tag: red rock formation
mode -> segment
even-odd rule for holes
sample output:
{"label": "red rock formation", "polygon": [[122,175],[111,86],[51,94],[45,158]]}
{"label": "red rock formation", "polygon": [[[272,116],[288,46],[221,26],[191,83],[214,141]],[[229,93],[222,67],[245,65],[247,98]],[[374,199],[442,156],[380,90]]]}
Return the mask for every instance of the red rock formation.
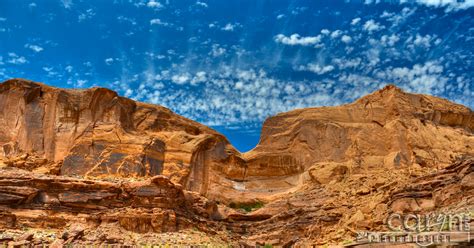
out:
{"label": "red rock formation", "polygon": [[[224,167],[223,162],[236,154],[235,149],[229,145],[225,138],[213,130],[200,124],[177,115],[163,107],[136,102],[119,96],[113,91],[102,88],[95,88],[84,90],[70,90],[54,88],[41,84],[19,79],[12,79],[0,84],[0,108],[4,110],[0,114],[0,142],[2,155],[7,158],[14,158],[20,156],[34,156],[35,160],[44,159],[43,163],[60,163],[60,174],[69,176],[116,177],[143,177],[159,175],[167,175],[173,182],[182,184],[190,189],[205,193],[209,184],[209,166],[208,160],[212,159],[216,167]],[[35,161],[36,166],[42,164]]]}
{"label": "red rock formation", "polygon": [[[169,232],[183,234],[193,227],[209,235],[221,238],[217,243],[252,245],[269,243],[275,245],[300,245],[336,243],[354,236],[354,230],[383,230],[383,219],[392,211],[427,212],[443,209],[459,210],[473,207],[474,114],[469,108],[435,97],[405,93],[392,85],[344,106],[301,109],[279,114],[264,121],[260,142],[256,148],[242,155],[222,135],[207,127],[178,115],[163,107],[136,102],[119,96],[114,92],[103,88],[80,90],[60,89],[21,79],[13,79],[0,84],[0,163],[0,227],[10,230],[13,234],[4,238],[13,245],[39,243],[78,244],[154,242],[168,238],[158,233]],[[56,240],[38,236],[44,229],[69,230]],[[14,234],[23,227],[35,228],[33,239],[29,233]]]}
{"label": "red rock formation", "polygon": [[336,107],[306,108],[279,114],[266,120],[263,126],[260,142],[255,149],[243,155],[246,162],[245,178],[241,178],[238,188],[245,188],[240,196],[248,199],[257,196],[267,199],[279,194],[294,191],[306,182],[327,183],[348,173],[364,173],[375,168],[384,168],[388,170],[405,167],[442,168],[453,162],[456,158],[467,154],[474,155],[474,139],[472,135],[474,128],[474,113],[468,108],[442,99],[429,96],[405,93],[394,86],[389,86],[362,98],[350,104]]}

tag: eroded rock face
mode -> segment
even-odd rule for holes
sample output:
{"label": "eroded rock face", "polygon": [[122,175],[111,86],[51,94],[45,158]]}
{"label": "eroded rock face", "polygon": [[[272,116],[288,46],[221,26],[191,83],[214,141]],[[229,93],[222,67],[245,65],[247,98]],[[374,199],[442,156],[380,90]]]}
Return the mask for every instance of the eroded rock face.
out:
{"label": "eroded rock face", "polygon": [[[278,246],[334,244],[351,238],[354,230],[384,230],[383,222],[389,212],[426,213],[446,209],[458,211],[474,208],[474,161],[474,114],[470,109],[435,97],[405,93],[392,85],[344,106],[302,109],[276,115],[264,121],[260,142],[251,152],[241,154],[220,134],[205,126],[175,114],[163,107],[136,102],[119,96],[115,92],[101,88],[82,90],[64,90],[21,79],[13,79],[0,84],[0,163],[0,227],[13,231],[26,227],[38,230],[32,239],[29,233],[4,238],[10,243],[63,245],[72,244],[135,244],[144,240],[155,242],[158,233],[182,233],[192,228],[233,245],[250,246],[269,244]],[[52,229],[58,234],[51,238],[36,237],[44,229]]]}
{"label": "eroded rock face", "polygon": [[135,102],[118,96],[115,92],[102,88],[83,90],[69,90],[59,89],[20,79],[13,79],[0,84],[0,108],[5,110],[0,115],[0,146],[4,156],[8,158],[26,155],[45,160],[42,167],[36,161],[17,165],[24,168],[32,164],[60,174],[99,177],[148,177],[156,175],[164,175],[188,189],[214,199],[230,202],[237,198],[241,201],[269,200],[275,196],[296,190],[309,180],[313,180],[314,171],[324,171],[335,166],[354,173],[360,172],[375,167],[395,168],[414,165],[425,167],[444,167],[462,154],[473,154],[474,140],[472,133],[474,126],[474,114],[470,109],[438,98],[405,93],[392,85],[345,106],[302,109],[280,114],[265,121],[260,142],[256,148],[245,154],[238,153],[222,135],[207,127],[177,115],[162,107]]}
{"label": "eroded rock face", "polygon": [[115,227],[139,233],[176,231],[189,227],[189,218],[182,189],[176,186],[163,176],[156,176],[146,180],[136,182],[128,181],[109,182],[105,181],[77,179],[63,176],[44,176],[13,168],[0,169],[0,208],[2,212],[2,221],[0,221],[0,228],[19,229],[26,227],[36,229],[55,230],[67,228],[71,225],[80,225],[82,229],[73,228],[62,234],[64,241],[71,242],[81,234],[82,237],[85,228],[91,229],[110,223],[116,223]]}
{"label": "eroded rock face", "polygon": [[191,189],[205,194],[209,185],[209,172],[211,166],[226,167],[224,163],[229,160],[239,160],[236,150],[230,146],[224,137],[211,129],[175,114],[163,107],[135,102],[119,96],[113,91],[102,88],[96,88],[84,90],[70,90],[54,88],[42,84],[20,79],[11,79],[0,85],[0,128],[0,151],[4,157],[17,161],[23,159],[23,164],[17,162],[16,166],[25,168],[28,162],[40,167],[38,162],[32,162],[27,158],[43,159],[42,163],[51,168],[55,163],[59,169],[56,173],[69,176],[114,177],[149,177],[157,175],[166,175],[174,182],[187,186]]}
{"label": "eroded rock face", "polygon": [[[366,96],[350,104],[341,106],[301,109],[279,114],[266,120],[263,126],[260,141],[256,148],[244,155],[247,165],[246,178],[249,182],[246,188],[250,191],[270,190],[274,192],[290,191],[309,179],[314,178],[313,174],[339,177],[342,173],[336,170],[350,171],[350,173],[363,173],[374,168],[385,168],[389,170],[405,167],[443,168],[462,156],[474,154],[474,113],[469,108],[435,97],[405,93],[394,86],[388,86],[383,89]],[[279,181],[286,180],[286,185],[281,184],[265,183],[263,187],[255,187],[253,181],[258,181],[264,174],[267,182],[272,178]]]}
{"label": "eroded rock face", "polygon": [[[364,97],[351,104],[335,107],[309,108],[279,114],[265,121],[262,132],[262,137],[259,144],[248,156],[255,156],[259,153],[280,153],[287,152],[293,156],[294,160],[306,168],[317,162],[331,161],[336,162],[344,162],[358,157],[362,160],[357,162],[362,166],[369,163],[377,162],[382,165],[396,166],[418,164],[425,166],[446,165],[450,163],[454,157],[467,153],[472,153],[474,142],[471,136],[474,126],[474,114],[469,108],[449,102],[443,99],[422,95],[408,94],[393,86],[388,87]],[[430,157],[426,150],[437,153],[436,157]]]}

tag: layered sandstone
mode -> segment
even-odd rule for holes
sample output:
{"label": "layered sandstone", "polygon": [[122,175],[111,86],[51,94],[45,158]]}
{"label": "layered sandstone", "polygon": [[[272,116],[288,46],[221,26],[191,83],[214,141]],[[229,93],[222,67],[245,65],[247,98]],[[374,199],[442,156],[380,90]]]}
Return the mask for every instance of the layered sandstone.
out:
{"label": "layered sandstone", "polygon": [[149,177],[157,175],[163,175],[193,191],[206,192],[209,185],[209,167],[225,167],[228,160],[237,160],[235,150],[222,135],[207,127],[178,115],[163,107],[137,102],[118,96],[116,92],[103,88],[95,88],[83,90],[72,90],[60,89],[21,79],[12,79],[0,84],[0,127],[0,151],[4,158],[14,160],[21,156],[29,169],[48,172],[51,167],[60,175],[102,177]]}
{"label": "layered sandstone", "polygon": [[364,173],[376,168],[383,168],[390,170],[404,167],[443,168],[464,155],[474,155],[474,113],[469,108],[430,96],[405,93],[394,86],[389,86],[362,98],[353,103],[341,106],[299,109],[271,117],[264,122],[260,141],[256,148],[243,155],[246,165],[245,177],[240,179],[239,188],[246,188],[241,192],[246,197],[257,196],[266,197],[292,191],[308,182],[325,184],[347,173]]}
{"label": "layered sandstone", "polygon": [[50,229],[58,233],[68,230],[62,237],[45,238],[13,235],[8,242],[78,244],[119,243],[132,244],[141,240],[156,242],[165,238],[162,233],[174,233],[201,239],[188,231],[194,228],[206,235],[220,238],[212,242],[251,246],[265,243],[280,246],[337,243],[354,237],[356,230],[383,230],[383,221],[390,212],[426,213],[448,209],[455,211],[473,211],[474,139],[474,113],[468,108],[436,97],[406,93],[393,86],[388,86],[350,104],[334,107],[300,109],[270,117],[263,125],[260,142],[252,151],[241,154],[219,133],[203,125],[180,116],[163,107],[133,101],[119,96],[111,90],[100,88],[73,90],[55,88],[23,79],[13,79],[0,84],[0,161],[0,205],[2,212],[0,226],[13,232],[26,227],[35,229],[37,234]]}

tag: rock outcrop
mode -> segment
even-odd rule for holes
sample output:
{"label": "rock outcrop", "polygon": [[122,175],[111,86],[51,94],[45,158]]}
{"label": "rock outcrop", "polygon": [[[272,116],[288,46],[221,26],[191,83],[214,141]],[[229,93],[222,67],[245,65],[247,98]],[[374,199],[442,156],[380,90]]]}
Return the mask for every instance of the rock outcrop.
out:
{"label": "rock outcrop", "polygon": [[226,167],[228,161],[239,161],[239,155],[223,136],[208,127],[182,117],[163,107],[136,102],[119,96],[113,91],[103,88],[95,88],[84,90],[72,90],[60,89],[21,79],[11,79],[0,85],[0,129],[0,154],[19,166],[66,176],[105,177],[151,177],[157,175],[165,175],[174,182],[182,185],[191,190],[205,194],[208,190],[210,178],[210,167]]}
{"label": "rock outcrop", "polygon": [[[178,188],[166,178],[162,176],[156,176],[144,181],[133,182],[129,181],[110,182],[104,181],[79,179],[57,176],[44,176],[20,170],[4,169],[0,177],[0,204],[5,207],[2,213],[12,217],[12,221],[6,222],[4,226],[26,226],[34,228],[64,228],[72,219],[76,222],[84,221],[90,223],[94,222],[98,225],[111,220],[117,221],[125,229],[140,232],[155,231],[160,232],[164,230],[171,231],[177,231],[180,223],[177,219],[178,212],[183,211],[185,200],[182,189]],[[121,215],[120,212],[127,209],[136,211],[139,217],[132,215],[132,211],[127,211],[127,215]],[[161,209],[161,212],[147,215],[147,209]],[[26,212],[25,209],[32,209]]]}
{"label": "rock outcrop", "polygon": [[[220,134],[208,127],[180,116],[163,107],[133,101],[119,96],[113,91],[102,88],[79,90],[60,89],[21,79],[13,79],[0,84],[0,164],[0,228],[6,230],[0,237],[0,243],[7,242],[12,245],[49,244],[56,246],[71,244],[145,244],[180,238],[179,244],[200,244],[181,240],[187,235],[194,240],[208,240],[220,245],[225,244],[252,246],[268,244],[283,246],[336,243],[353,238],[356,230],[384,230],[384,220],[391,212],[426,213],[445,209],[468,212],[474,208],[474,113],[468,108],[436,97],[406,93],[393,86],[388,86],[350,104],[334,107],[299,109],[271,117],[264,122],[260,143],[250,152],[241,154]],[[20,231],[25,228],[35,230],[33,234]]]}
{"label": "rock outcrop", "polygon": [[390,170],[404,167],[443,168],[464,155],[474,155],[474,113],[469,108],[430,96],[406,93],[391,85],[358,100],[353,103],[342,106],[300,109],[270,117],[264,122],[260,141],[256,148],[243,155],[247,170],[239,188],[245,188],[244,194],[255,195],[271,195],[293,191],[307,181],[324,184],[334,180],[339,180],[348,173],[364,173],[375,168],[383,168]]}

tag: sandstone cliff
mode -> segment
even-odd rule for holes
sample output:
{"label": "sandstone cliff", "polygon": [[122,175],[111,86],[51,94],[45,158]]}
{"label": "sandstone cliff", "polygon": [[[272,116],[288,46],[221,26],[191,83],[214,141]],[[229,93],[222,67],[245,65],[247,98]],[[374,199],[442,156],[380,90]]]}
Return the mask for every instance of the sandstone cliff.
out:
{"label": "sandstone cliff", "polygon": [[228,160],[239,160],[236,150],[228,144],[227,139],[210,128],[175,114],[166,108],[137,102],[118,96],[116,92],[103,88],[95,88],[84,90],[72,90],[60,89],[21,79],[12,79],[0,84],[0,127],[0,152],[4,157],[13,159],[23,156],[23,164],[16,164],[35,171],[48,172],[69,176],[114,177],[148,177],[158,175],[168,176],[174,182],[184,185],[187,189],[205,193],[208,187],[210,166],[224,167]]}
{"label": "sandstone cliff", "polygon": [[442,99],[429,96],[405,93],[394,86],[388,86],[383,89],[362,98],[353,103],[341,106],[301,109],[279,114],[266,120],[263,126],[260,141],[256,148],[244,155],[247,170],[239,188],[245,188],[245,194],[266,196],[291,191],[309,181],[317,183],[327,183],[347,173],[364,173],[375,168],[395,169],[403,167],[422,168],[443,168],[462,156],[474,154],[474,113],[468,108]]}
{"label": "sandstone cliff", "polygon": [[119,96],[113,91],[102,88],[79,90],[58,89],[23,79],[13,79],[0,84],[0,163],[0,204],[3,216],[0,227],[12,230],[11,242],[52,243],[55,238],[40,237],[35,241],[16,236],[14,231],[26,227],[35,229],[37,234],[46,229],[61,231],[68,228],[64,237],[55,241],[61,244],[74,243],[79,244],[153,242],[165,238],[157,233],[175,232],[180,235],[193,227],[206,235],[220,238],[219,244],[252,245],[267,243],[275,245],[298,245],[337,243],[354,236],[354,230],[383,230],[383,219],[391,212],[429,212],[444,209],[472,211],[474,204],[473,199],[474,113],[468,108],[436,97],[406,93],[393,86],[388,86],[350,104],[340,106],[301,109],[279,114],[265,120],[259,144],[251,151],[241,154],[219,133],[203,125],[180,116],[163,107],[133,101]]}

